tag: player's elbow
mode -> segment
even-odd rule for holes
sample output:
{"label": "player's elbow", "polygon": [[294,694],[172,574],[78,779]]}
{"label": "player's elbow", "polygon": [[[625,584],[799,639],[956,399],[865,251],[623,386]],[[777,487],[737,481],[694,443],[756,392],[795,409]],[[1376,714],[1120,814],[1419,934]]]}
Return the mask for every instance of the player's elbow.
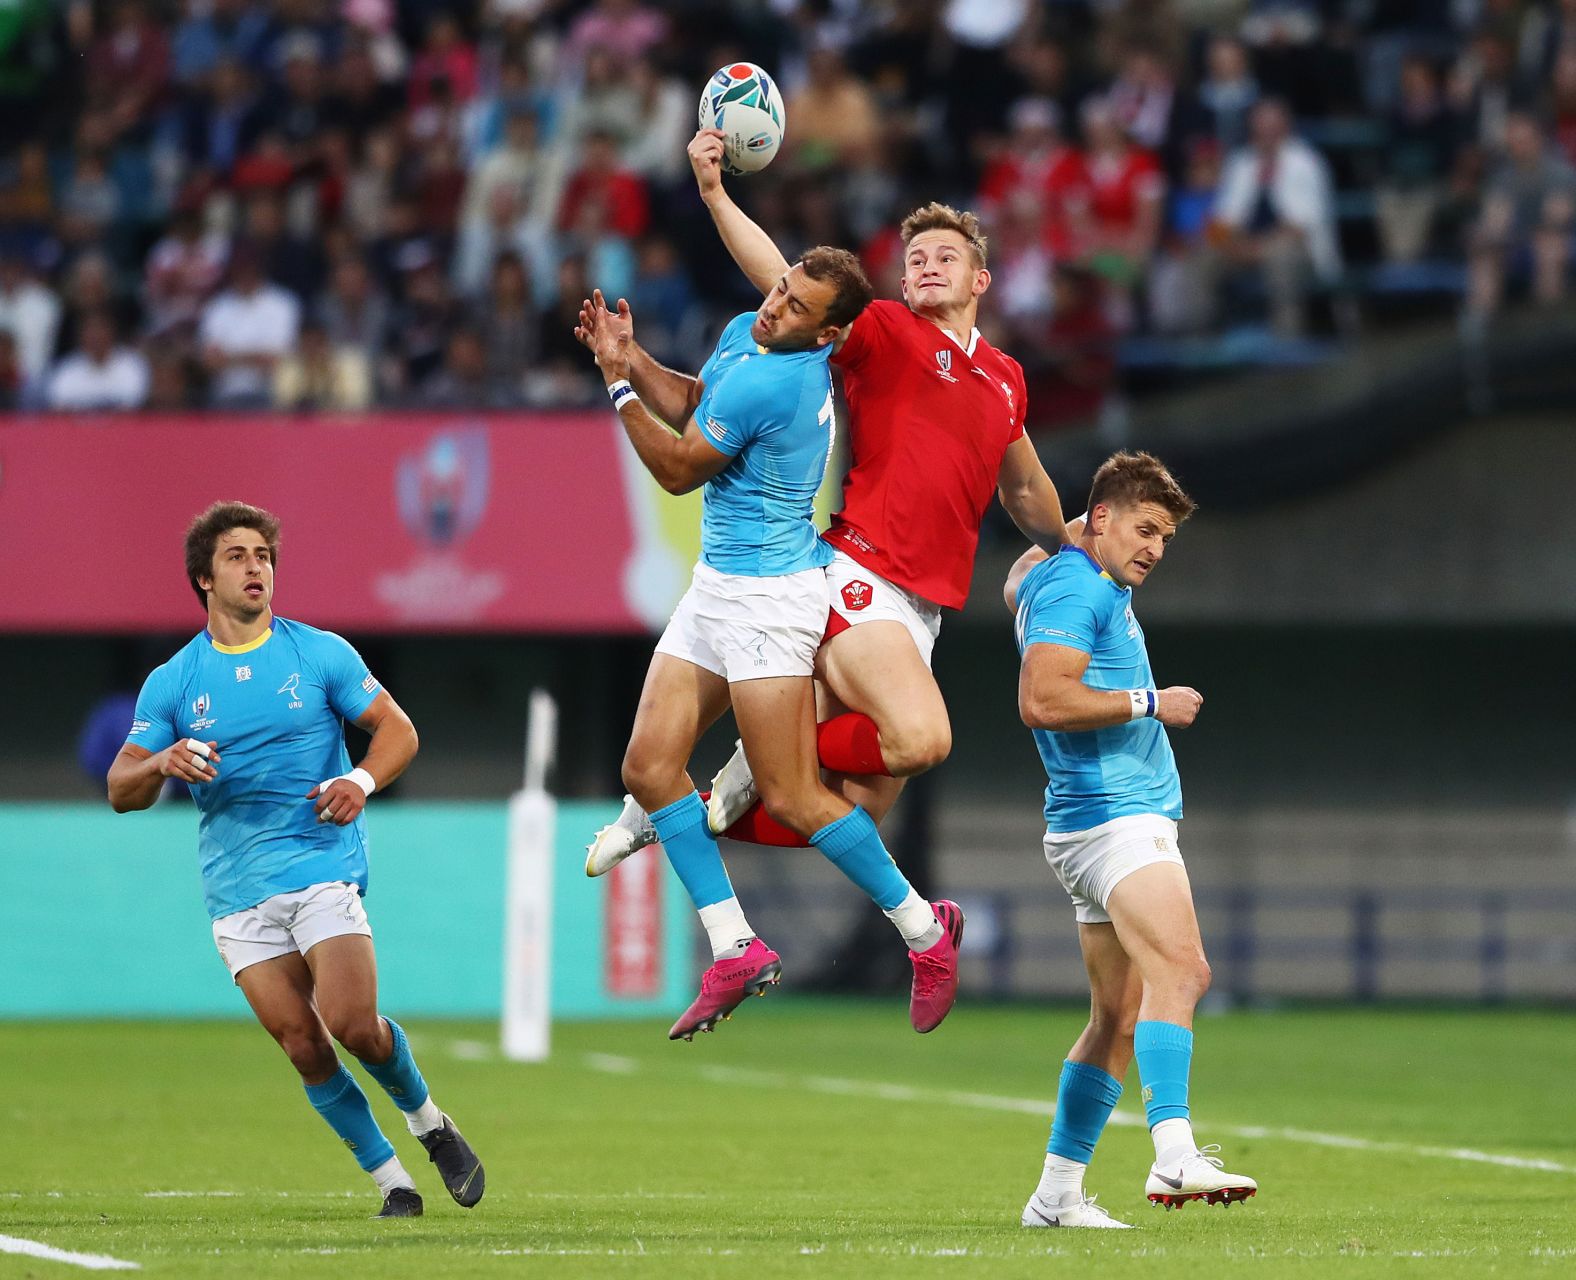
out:
{"label": "player's elbow", "polygon": [[1069,730],[1071,723],[1067,709],[1056,700],[1034,690],[1026,690],[1020,693],[1019,702],[1020,717],[1025,725],[1031,729],[1059,732]]}

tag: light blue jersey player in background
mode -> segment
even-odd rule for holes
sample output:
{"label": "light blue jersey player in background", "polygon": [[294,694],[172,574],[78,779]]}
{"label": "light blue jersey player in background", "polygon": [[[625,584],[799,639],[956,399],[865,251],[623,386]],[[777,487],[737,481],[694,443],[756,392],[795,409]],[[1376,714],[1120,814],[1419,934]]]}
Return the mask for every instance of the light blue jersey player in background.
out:
{"label": "light blue jersey player in background", "polygon": [[[655,648],[623,764],[627,815],[646,813],[708,931],[714,962],[703,976],[700,995],[669,1031],[673,1040],[712,1030],[749,994],[762,994],[781,974],[780,956],[754,934],[736,897],[686,765],[700,737],[731,705],[763,805],[774,818],[805,837],[887,913],[915,955],[946,955],[944,990],[924,993],[949,1009],[956,989],[956,944],[963,920],[953,904],[942,905],[947,924],[896,869],[869,814],[825,787],[817,760],[813,670],[830,609],[824,568],[832,556],[810,519],[830,451],[834,414],[828,362],[834,339],[867,305],[873,292],[853,254],[820,246],[789,267],[757,312],[733,319],[697,379],[664,369],[636,344],[627,303],[609,311],[600,293],[584,303],[577,335],[594,353],[626,432],[643,463],[669,493],[684,493],[704,484],[702,551],[690,586]],[[605,871],[604,844],[618,824],[599,833],[588,851],[587,874]]]}
{"label": "light blue jersey player in background", "polygon": [[1190,726],[1203,703],[1196,690],[1179,686],[1157,690],[1131,600],[1195,505],[1160,462],[1148,454],[1123,452],[1105,461],[1094,477],[1087,516],[1077,542],[1050,559],[1036,547],[1014,565],[1005,590],[1021,655],[1019,711],[1031,729],[1047,773],[1045,857],[1072,900],[1092,995],[1090,1021],[1063,1064],[1043,1174],[1020,1219],[1025,1227],[1125,1227],[1084,1194],[1084,1173],[1135,1056],[1155,1153],[1145,1188],[1149,1201],[1170,1208],[1195,1200],[1230,1204],[1255,1194],[1254,1179],[1225,1172],[1212,1147],[1200,1151],[1192,1133],[1188,1096],[1194,1010],[1211,980],[1176,835],[1182,809],[1180,781],[1165,728]]}
{"label": "light blue jersey player in background", "polygon": [[[118,813],[152,806],[167,777],[187,782],[198,809],[202,882],[218,951],[254,1012],[297,1068],[312,1103],[384,1194],[380,1217],[418,1217],[424,1208],[412,1180],[374,1119],[366,1096],[336,1054],[333,1040],[344,1046],[391,1097],[459,1204],[471,1208],[484,1193],[483,1167],[452,1122],[433,1102],[400,1026],[378,1014],[375,952],[362,899],[369,878],[364,810],[369,794],[400,776],[418,750],[415,727],[346,641],[336,635],[273,616],[271,607],[279,540],[279,520],[254,506],[219,502],[193,520],[185,544],[187,576],[208,614],[207,628],[149,676],[139,696],[130,733],[108,774],[109,802]],[[352,769],[342,729],[348,719],[372,734],[362,765]]]}

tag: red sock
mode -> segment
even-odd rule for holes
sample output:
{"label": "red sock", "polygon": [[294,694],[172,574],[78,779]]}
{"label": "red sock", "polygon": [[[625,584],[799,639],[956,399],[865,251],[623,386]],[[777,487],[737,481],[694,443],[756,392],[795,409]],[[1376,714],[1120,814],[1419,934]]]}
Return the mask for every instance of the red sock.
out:
{"label": "red sock", "polygon": [[892,776],[880,752],[878,729],[874,721],[863,713],[849,712],[834,717],[817,725],[817,744],[820,763],[829,770],[850,774]]}
{"label": "red sock", "polygon": [[[760,802],[756,801],[724,834],[729,838],[743,842],[773,847],[800,848],[810,847],[806,838],[777,822],[769,816]],[[710,800],[710,792],[703,792],[699,795],[703,803]]]}

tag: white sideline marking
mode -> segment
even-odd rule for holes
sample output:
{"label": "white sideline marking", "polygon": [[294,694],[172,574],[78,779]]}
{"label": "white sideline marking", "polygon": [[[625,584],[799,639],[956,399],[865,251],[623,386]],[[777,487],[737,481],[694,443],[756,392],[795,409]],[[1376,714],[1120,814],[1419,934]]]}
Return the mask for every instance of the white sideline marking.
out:
{"label": "white sideline marking", "polygon": [[[1049,1118],[1054,1115],[1054,1101],[965,1091],[929,1089],[895,1083],[826,1076],[796,1076],[785,1073],[723,1066],[699,1067],[701,1077],[717,1083],[742,1084],[893,1101],[1029,1114]],[[1217,1125],[1205,1121],[1199,1126],[1209,1132],[1238,1138],[1279,1140],[1318,1146],[1442,1159],[1566,1175],[1576,1174],[1576,1166],[1546,1159],[1480,1151],[1468,1148],[1424,1146],[1293,1128]],[[1142,1116],[1118,1110],[1111,1115],[1110,1124],[1128,1127],[1146,1127]],[[583,1059],[592,1070],[609,1070],[598,1061],[603,1055],[592,1054]],[[622,1060],[618,1072],[629,1074],[633,1060]]]}
{"label": "white sideline marking", "polygon": [[449,1052],[454,1058],[465,1061],[488,1061],[497,1055],[493,1046],[480,1041],[464,1039],[450,1041]]}
{"label": "white sideline marking", "polygon": [[81,1253],[58,1249],[36,1241],[0,1234],[0,1252],[24,1255],[48,1261],[58,1262],[93,1270],[130,1270],[141,1269],[138,1263],[119,1259],[105,1255]]}

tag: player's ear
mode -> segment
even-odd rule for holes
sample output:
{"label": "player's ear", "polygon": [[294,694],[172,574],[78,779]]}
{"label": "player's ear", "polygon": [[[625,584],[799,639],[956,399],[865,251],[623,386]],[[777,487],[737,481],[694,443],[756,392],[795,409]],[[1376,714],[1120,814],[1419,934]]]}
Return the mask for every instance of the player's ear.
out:
{"label": "player's ear", "polygon": [[971,291],[974,297],[980,296],[988,289],[992,278],[989,271],[983,267],[976,271],[974,283]]}

